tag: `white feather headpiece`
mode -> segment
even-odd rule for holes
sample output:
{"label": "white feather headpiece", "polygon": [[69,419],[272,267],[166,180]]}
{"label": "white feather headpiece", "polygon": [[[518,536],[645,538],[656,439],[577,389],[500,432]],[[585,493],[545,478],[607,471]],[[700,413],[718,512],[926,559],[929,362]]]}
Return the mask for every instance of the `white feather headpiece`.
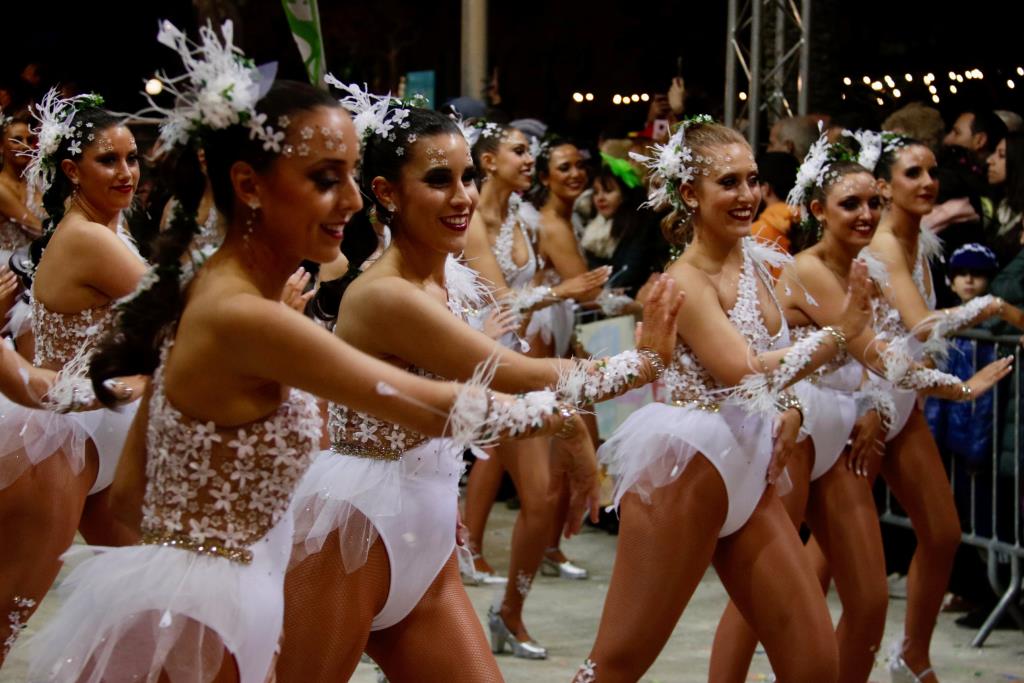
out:
{"label": "white feather headpiece", "polygon": [[150,106],[143,114],[154,112],[160,115],[160,142],[168,148],[187,142],[191,136],[204,129],[220,130],[238,124],[249,127],[251,139],[259,138],[265,150],[280,152],[284,133],[266,125],[266,116],[256,112],[256,104],[273,83],[277,65],[257,68],[233,42],[233,23],[228,19],[220,26],[220,37],[210,23],[199,28],[199,43],[193,42],[177,27],[167,20],[161,22],[157,38],[158,42],[176,51],[181,58],[186,73],[173,77],[159,73],[165,91],[173,96],[175,101],[173,108],[159,107],[150,95],[145,94]]}
{"label": "white feather headpiece", "polygon": [[678,210],[683,208],[683,203],[678,191],[679,185],[693,181],[696,172],[694,152],[686,143],[686,130],[689,123],[710,123],[712,117],[701,115],[678,126],[667,142],[652,144],[653,154],[647,155],[630,151],[630,157],[646,166],[654,177],[655,182],[651,182],[647,201],[644,205],[657,209],[670,205]]}
{"label": "white feather headpiece", "polygon": [[79,110],[100,107],[104,100],[98,95],[91,93],[64,98],[52,87],[31,110],[31,114],[40,123],[32,131],[37,139],[37,145],[20,154],[30,159],[23,175],[27,182],[30,205],[47,191],[54,179],[57,168],[55,156],[64,140],[70,138],[69,152],[74,156],[81,153],[83,139],[89,134],[76,124],[75,119]]}
{"label": "white feather headpiece", "polygon": [[409,114],[409,109],[393,106],[390,94],[381,96],[370,93],[367,89],[356,84],[345,84],[331,74],[327,74],[324,79],[326,83],[342,91],[344,95],[340,100],[341,105],[352,114],[355,128],[360,139],[365,141],[368,136],[375,135],[393,142],[396,128],[408,128],[410,124],[406,120]]}

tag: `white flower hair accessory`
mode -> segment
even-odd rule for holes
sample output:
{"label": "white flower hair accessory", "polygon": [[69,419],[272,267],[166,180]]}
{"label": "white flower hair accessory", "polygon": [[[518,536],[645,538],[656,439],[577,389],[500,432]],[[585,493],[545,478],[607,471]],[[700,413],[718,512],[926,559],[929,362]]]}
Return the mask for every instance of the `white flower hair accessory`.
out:
{"label": "white flower hair accessory", "polygon": [[55,88],[51,88],[31,110],[31,114],[40,124],[32,130],[38,141],[36,146],[19,153],[29,158],[29,162],[24,173],[28,189],[28,199],[30,204],[42,197],[52,184],[57,170],[56,155],[62,143],[71,137],[69,151],[74,155],[80,154],[83,138],[87,141],[93,136],[75,123],[77,112],[85,109],[96,108],[103,104],[103,98],[92,93],[63,98]]}
{"label": "white flower hair accessory", "polygon": [[694,163],[701,163],[695,157],[691,148],[687,145],[685,136],[688,126],[695,124],[710,123],[714,120],[708,115],[699,115],[680,124],[665,144],[654,143],[652,156],[630,151],[630,157],[646,166],[657,180],[651,186],[648,196],[648,201],[643,205],[658,209],[668,204],[677,210],[685,210],[685,206],[678,191],[678,186],[692,181],[697,171]]}
{"label": "white flower hair accessory", "polygon": [[256,112],[256,103],[271,88],[276,70],[275,64],[257,68],[233,42],[233,23],[228,19],[220,26],[220,37],[210,23],[199,29],[199,43],[193,42],[177,27],[167,20],[161,22],[157,38],[158,42],[176,51],[182,59],[185,73],[172,78],[163,73],[158,74],[165,90],[175,98],[175,105],[170,109],[157,105],[151,96],[146,94],[150,107],[146,112],[154,112],[160,115],[160,142],[168,148],[185,143],[194,135],[204,130],[221,130],[237,124],[248,126],[251,139],[261,139],[265,150],[280,152],[283,133],[266,125],[266,116]]}
{"label": "white flower hair accessory", "polygon": [[823,187],[825,182],[825,173],[832,160],[830,153],[830,144],[826,133],[822,130],[823,126],[819,121],[819,138],[810,148],[798,170],[795,183],[787,197],[787,204],[800,210],[802,215],[806,218],[806,201],[815,187]]}
{"label": "white flower hair accessory", "polygon": [[345,84],[331,74],[327,74],[324,78],[326,83],[346,93],[340,100],[341,105],[352,114],[355,128],[360,140],[365,141],[370,136],[375,135],[392,142],[396,140],[396,129],[407,129],[410,125],[407,119],[410,111],[406,108],[395,106],[390,94],[381,96],[370,93],[365,87],[362,88],[356,84]]}
{"label": "white flower hair accessory", "polygon": [[887,131],[880,132],[862,129],[853,132],[847,131],[842,132],[845,137],[852,138],[858,143],[859,150],[855,161],[873,174],[882,155],[896,150],[906,146],[908,141],[907,137],[900,134]]}

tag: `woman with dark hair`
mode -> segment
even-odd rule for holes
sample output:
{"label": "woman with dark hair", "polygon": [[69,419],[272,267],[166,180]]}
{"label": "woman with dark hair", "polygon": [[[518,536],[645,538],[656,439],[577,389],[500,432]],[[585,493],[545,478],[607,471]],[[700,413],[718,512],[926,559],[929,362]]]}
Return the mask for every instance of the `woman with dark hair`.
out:
{"label": "woman with dark hair", "polygon": [[[112,401],[111,379],[127,374],[152,375],[117,472],[111,504],[127,526],[142,531],[140,544],[123,548],[97,548],[62,582],[60,611],[30,642],[30,681],[131,680],[262,683],[270,677],[281,634],[284,575],[292,547],[291,495],[321,439],[321,417],[312,393],[428,434],[442,434],[450,422],[452,431],[471,443],[481,430],[557,430],[563,422],[553,397],[540,397],[543,412],[522,410],[499,422],[497,413],[519,407],[507,397],[417,377],[357,351],[279,301],[287,280],[302,260],[327,261],[335,257],[346,222],[362,205],[352,174],[358,159],[358,142],[350,118],[329,94],[304,83],[270,81],[231,44],[231,22],[222,27],[223,40],[209,25],[201,29],[199,45],[165,21],[158,39],[181,54],[188,72],[179,78],[162,78],[173,94],[174,110],[159,109],[163,145],[187,148],[178,161],[174,194],[180,203],[155,248],[155,264],[119,310],[119,322],[90,361],[91,384],[102,401]],[[182,259],[198,229],[196,217],[205,182],[194,150],[203,148],[213,197],[228,226],[224,242],[188,281],[182,282]]]}
{"label": "woman with dark hair", "polygon": [[[606,268],[580,273],[552,285],[540,282],[544,265],[539,254],[540,214],[533,205],[519,197],[531,187],[535,163],[525,134],[517,129],[488,121],[469,129],[473,160],[479,172],[480,202],[469,228],[465,248],[467,262],[490,286],[499,304],[516,312],[520,320],[519,333],[503,337],[502,344],[529,353],[532,345],[519,335],[527,335],[534,314],[554,305],[581,299],[599,289],[609,277]],[[522,620],[522,606],[550,541],[558,511],[561,488],[552,486],[549,439],[534,439],[499,445],[495,450],[496,457],[475,463],[467,487],[465,520],[477,575],[490,576],[490,566],[481,555],[485,525],[500,482],[502,467],[510,473],[521,502],[512,537],[509,576],[501,606],[491,622],[493,646],[500,651],[498,634],[510,629],[513,653],[520,658],[546,658],[546,649],[532,640]],[[548,320],[555,314],[544,312],[540,324],[532,325],[535,332]]]}
{"label": "woman with dark hair", "polygon": [[[462,449],[447,439],[434,439],[332,403],[329,408],[330,449],[321,452],[296,493],[297,551],[287,578],[286,635],[277,673],[282,680],[345,680],[353,670],[365,648],[391,680],[500,680],[500,673],[460,581],[454,554],[458,489]],[[467,314],[483,304],[475,273],[457,262],[476,203],[475,172],[466,141],[454,122],[435,111],[397,105],[388,110],[376,109],[379,123],[366,131],[361,181],[362,193],[373,200],[373,211],[392,228],[393,240],[378,261],[346,286],[334,332],[364,352],[424,376],[469,379],[481,363],[492,359],[495,388],[519,392],[558,386],[560,376],[579,367],[589,402],[609,397],[654,378],[658,355],[646,350],[605,360],[608,367],[634,367],[628,380],[603,375],[596,364],[528,358],[505,348],[467,324]],[[577,530],[588,495],[595,494],[596,470],[590,438],[578,417],[561,439],[567,447],[573,494],[567,533]],[[662,287],[652,308],[643,342],[660,348],[670,339],[675,310],[671,288]],[[349,95],[342,101],[362,123],[375,100],[355,86],[342,86]],[[433,647],[439,632],[460,634],[441,648]],[[392,119],[405,125],[383,135]],[[612,383],[597,390],[599,376]],[[333,625],[325,639],[324,623]]]}
{"label": "woman with dark hair", "polygon": [[89,541],[110,546],[134,542],[137,536],[110,516],[106,499],[137,402],[115,411],[106,409],[81,410],[94,404],[85,371],[100,339],[114,326],[114,302],[134,290],[146,267],[122,227],[122,212],[130,206],[140,172],[134,137],[120,119],[100,108],[101,99],[91,94],[63,100],[52,90],[37,106],[39,146],[25,174],[48,216],[47,232],[40,240],[33,284],[31,325],[35,340],[35,365],[61,373],[41,408],[9,407],[0,419],[0,535],[5,540],[0,569],[0,611],[11,615],[0,623],[0,637],[6,641],[0,660],[57,575],[61,565],[60,557],[79,529]]}
{"label": "woman with dark hair", "polygon": [[[994,316],[1018,327],[1024,326],[1024,313],[994,296],[977,297],[965,305],[935,311],[935,292],[928,261],[941,252],[941,246],[933,234],[921,227],[921,220],[933,208],[939,187],[935,178],[936,158],[929,148],[912,139],[886,132],[874,138],[872,160],[863,165],[873,168],[886,208],[865,255],[880,295],[874,299],[875,330],[884,341],[907,338],[911,357],[917,360],[943,346],[943,337]],[[953,497],[936,443],[917,404],[917,392],[879,379],[875,383],[891,397],[885,453],[880,472],[911,520],[918,540],[908,575],[908,592],[905,632],[889,665],[895,681],[910,683],[936,677],[930,666],[929,647],[960,539],[959,521]],[[964,400],[972,398],[974,388],[968,383],[959,384]],[[1002,359],[1003,374],[1009,371],[1009,359]]]}
{"label": "woman with dark hair", "polygon": [[987,236],[988,246],[995,252],[1000,267],[1004,267],[1010,263],[1021,250],[1024,210],[1024,133],[1017,132],[1008,134],[998,144],[994,152],[988,158],[988,181],[991,186],[1001,188],[1002,197],[996,206],[990,223],[987,227]]}
{"label": "woman with dark hair", "polygon": [[14,250],[27,245],[41,234],[42,224],[36,213],[29,205],[27,184],[23,176],[29,161],[28,153],[31,148],[31,115],[25,110],[6,118],[0,110],[0,151],[2,155],[0,171],[0,265],[6,266]]}
{"label": "woman with dark hair", "polygon": [[603,265],[611,266],[613,285],[634,299],[652,273],[660,272],[668,258],[669,247],[658,229],[656,216],[642,205],[645,201],[643,184],[633,168],[625,162],[602,154],[603,162],[593,181],[593,201],[597,214],[584,230],[581,245],[591,268]]}

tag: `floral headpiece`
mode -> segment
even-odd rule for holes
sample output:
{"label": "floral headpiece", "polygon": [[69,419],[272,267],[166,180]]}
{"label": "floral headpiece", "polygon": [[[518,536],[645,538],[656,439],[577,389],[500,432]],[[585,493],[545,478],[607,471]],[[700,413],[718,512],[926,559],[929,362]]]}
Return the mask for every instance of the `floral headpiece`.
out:
{"label": "floral headpiece", "polygon": [[883,154],[888,153],[907,146],[909,138],[901,134],[887,131],[880,132],[862,129],[853,132],[844,130],[843,135],[853,139],[858,143],[859,151],[855,161],[869,171],[874,173],[878,163]]}
{"label": "floral headpiece", "polygon": [[30,159],[24,173],[27,183],[29,204],[44,195],[52,184],[57,170],[56,155],[62,143],[70,137],[69,152],[76,156],[81,154],[82,142],[89,143],[95,138],[90,123],[81,126],[75,121],[77,112],[102,106],[104,98],[92,93],[62,98],[56,88],[51,88],[31,110],[32,115],[40,124],[32,130],[38,141],[36,146],[20,153]]}
{"label": "floral headpiece", "polygon": [[679,193],[678,186],[692,181],[697,173],[708,173],[707,169],[698,169],[696,165],[706,163],[705,159],[697,157],[686,143],[685,133],[689,125],[710,123],[714,120],[709,115],[698,115],[681,123],[666,143],[654,143],[652,156],[630,152],[630,157],[646,166],[650,170],[656,181],[652,183],[645,205],[656,209],[669,204],[677,210],[685,210],[685,206]]}
{"label": "floral headpiece", "polygon": [[[831,168],[834,163],[842,161],[856,161],[855,157],[848,147],[841,143],[829,143],[827,133],[823,131],[818,139],[810,148],[803,162],[798,170],[795,183],[786,200],[790,206],[799,209],[804,220],[808,217],[806,203],[815,188],[823,188],[830,179]],[[819,123],[819,131],[823,125]]]}
{"label": "floral headpiece", "polygon": [[13,120],[13,117],[5,115],[1,106],[0,108],[0,130],[2,130],[9,122]]}
{"label": "floral headpiece", "polygon": [[277,65],[257,68],[233,42],[233,23],[228,19],[220,26],[220,37],[209,23],[199,29],[199,42],[195,43],[169,21],[161,21],[157,39],[160,43],[176,51],[181,57],[186,73],[172,78],[163,73],[158,75],[166,91],[176,98],[172,109],[158,106],[150,95],[145,95],[151,107],[142,113],[154,112],[160,115],[160,142],[168,148],[188,142],[191,137],[207,130],[221,130],[237,124],[248,126],[251,139],[261,139],[265,150],[280,152],[284,133],[266,125],[266,115],[257,113],[256,104],[272,85]]}
{"label": "floral headpiece", "polygon": [[356,84],[345,84],[331,74],[327,74],[324,79],[326,83],[342,91],[345,95],[340,100],[341,105],[352,114],[357,134],[364,143],[370,137],[375,135],[392,142],[396,141],[396,130],[408,128],[410,124],[406,120],[410,112],[398,101],[391,98],[390,94],[381,96],[370,93],[365,87],[361,88]]}

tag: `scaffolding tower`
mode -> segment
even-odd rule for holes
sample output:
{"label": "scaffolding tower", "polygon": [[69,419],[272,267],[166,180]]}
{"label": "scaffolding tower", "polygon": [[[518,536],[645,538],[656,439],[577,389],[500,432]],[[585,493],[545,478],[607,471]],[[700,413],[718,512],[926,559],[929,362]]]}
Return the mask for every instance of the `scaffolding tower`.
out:
{"label": "scaffolding tower", "polygon": [[[810,55],[810,34],[811,0],[794,0],[742,0],[728,0],[725,89],[725,124],[731,126],[744,121],[751,148],[757,149],[762,122],[770,125],[780,118],[808,113],[808,75]],[[796,112],[791,104],[795,98]],[[737,75],[737,65],[742,73]]]}

